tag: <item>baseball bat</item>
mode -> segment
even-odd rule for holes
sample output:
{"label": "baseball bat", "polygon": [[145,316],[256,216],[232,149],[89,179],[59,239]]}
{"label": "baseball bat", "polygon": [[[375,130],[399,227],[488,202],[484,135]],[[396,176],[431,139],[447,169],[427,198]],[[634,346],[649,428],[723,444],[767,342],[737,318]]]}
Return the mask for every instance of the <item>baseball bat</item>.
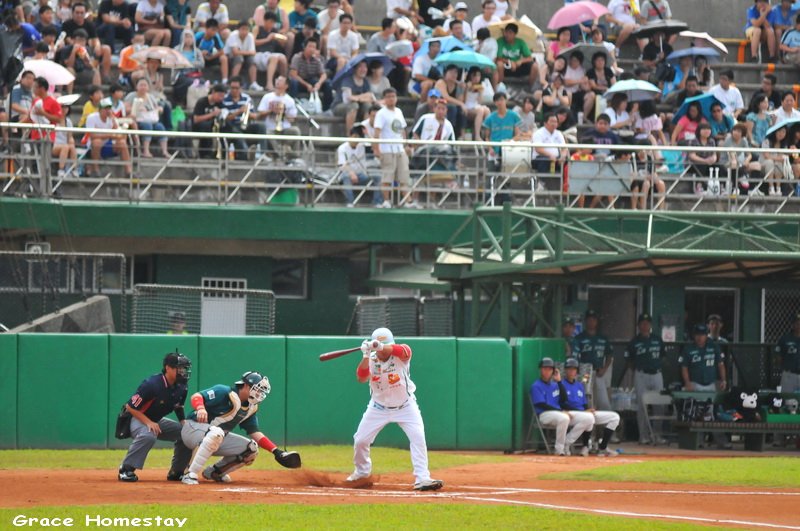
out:
{"label": "baseball bat", "polygon": [[331,360],[348,354],[357,351],[361,349],[360,345],[359,347],[333,351],[324,353],[319,356],[319,360],[323,362]]}

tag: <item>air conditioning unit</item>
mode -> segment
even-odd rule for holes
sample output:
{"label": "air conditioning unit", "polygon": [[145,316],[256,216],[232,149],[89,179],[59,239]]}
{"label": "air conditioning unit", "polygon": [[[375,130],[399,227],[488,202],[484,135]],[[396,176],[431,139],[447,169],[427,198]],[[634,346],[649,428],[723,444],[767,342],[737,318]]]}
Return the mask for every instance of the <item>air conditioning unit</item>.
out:
{"label": "air conditioning unit", "polygon": [[51,252],[51,247],[49,242],[26,242],[25,247],[25,252],[32,254],[43,254]]}

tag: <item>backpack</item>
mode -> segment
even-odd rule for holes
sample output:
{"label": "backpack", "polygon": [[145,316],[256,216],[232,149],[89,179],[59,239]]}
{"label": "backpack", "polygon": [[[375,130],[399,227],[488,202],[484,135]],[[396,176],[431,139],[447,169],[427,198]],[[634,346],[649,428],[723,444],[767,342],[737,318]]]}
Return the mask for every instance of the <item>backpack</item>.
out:
{"label": "backpack", "polygon": [[654,76],[657,82],[664,82],[666,83],[671,82],[675,79],[676,71],[674,67],[666,61],[662,61],[657,64],[656,69]]}

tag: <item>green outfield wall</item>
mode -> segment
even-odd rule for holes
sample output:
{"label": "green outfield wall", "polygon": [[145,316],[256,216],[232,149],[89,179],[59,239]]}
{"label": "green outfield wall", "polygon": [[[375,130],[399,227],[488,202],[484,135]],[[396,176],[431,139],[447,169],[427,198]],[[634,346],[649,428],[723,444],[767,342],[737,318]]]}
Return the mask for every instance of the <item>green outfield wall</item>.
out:
{"label": "green outfield wall", "polygon": [[[0,448],[121,448],[128,444],[112,437],[116,414],[144,378],[160,371],[163,355],[178,348],[194,362],[189,393],[220,383],[232,384],[246,370],[258,370],[268,375],[273,389],[258,414],[261,427],[274,440],[284,445],[315,444],[350,444],[369,398],[368,386],[356,382],[355,371],[360,352],[323,363],[317,359],[320,353],[359,345],[360,338],[311,336],[230,337],[147,335],[0,334],[0,401],[8,409],[0,418]],[[416,394],[425,422],[428,445],[431,449],[504,450],[519,448],[528,426],[527,389],[536,376],[535,366],[543,355],[564,353],[559,340],[519,339],[512,345],[499,338],[405,338],[414,351],[411,375],[417,386]],[[376,445],[406,447],[408,442],[399,427],[392,425],[379,434]]]}

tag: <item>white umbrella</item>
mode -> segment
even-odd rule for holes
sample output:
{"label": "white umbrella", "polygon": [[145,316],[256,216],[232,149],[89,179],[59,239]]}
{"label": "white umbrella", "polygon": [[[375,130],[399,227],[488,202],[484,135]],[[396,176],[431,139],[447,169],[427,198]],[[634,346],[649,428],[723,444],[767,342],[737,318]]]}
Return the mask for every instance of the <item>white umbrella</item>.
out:
{"label": "white umbrella", "polygon": [[160,61],[163,68],[176,69],[191,68],[193,66],[185,56],[180,51],[167,47],[159,46],[143,49],[131,55],[131,59],[143,63],[150,59],[156,59]]}
{"label": "white umbrella", "polygon": [[60,105],[64,106],[68,106],[73,104],[79,100],[81,96],[80,94],[71,94],[59,96],[56,100]]}
{"label": "white umbrella", "polygon": [[527,15],[523,15],[518,21],[513,19],[492,23],[488,25],[491,37],[497,39],[502,38],[505,27],[511,23],[515,23],[520,28],[516,36],[526,42],[532,52],[545,52],[545,47],[541,40],[543,33],[531,20]]}
{"label": "white umbrella", "polygon": [[693,47],[710,47],[716,49],[722,54],[727,55],[728,51],[727,47],[721,42],[715,39],[705,32],[681,31],[679,36],[673,44],[673,50],[676,51]]}
{"label": "white umbrella", "polygon": [[386,55],[395,60],[404,57],[414,54],[413,44],[408,40],[403,40],[395,41],[386,46]]}
{"label": "white umbrella", "polygon": [[609,100],[614,94],[621,93],[625,94],[628,98],[628,102],[634,102],[650,100],[654,99],[656,95],[660,93],[659,88],[652,84],[646,81],[632,79],[617,82],[606,91],[603,96]]}
{"label": "white umbrella", "polygon": [[75,76],[64,67],[59,64],[49,60],[29,60],[24,63],[20,78],[23,71],[32,71],[36,77],[44,77],[51,86],[66,85],[70,84],[75,80]]}

